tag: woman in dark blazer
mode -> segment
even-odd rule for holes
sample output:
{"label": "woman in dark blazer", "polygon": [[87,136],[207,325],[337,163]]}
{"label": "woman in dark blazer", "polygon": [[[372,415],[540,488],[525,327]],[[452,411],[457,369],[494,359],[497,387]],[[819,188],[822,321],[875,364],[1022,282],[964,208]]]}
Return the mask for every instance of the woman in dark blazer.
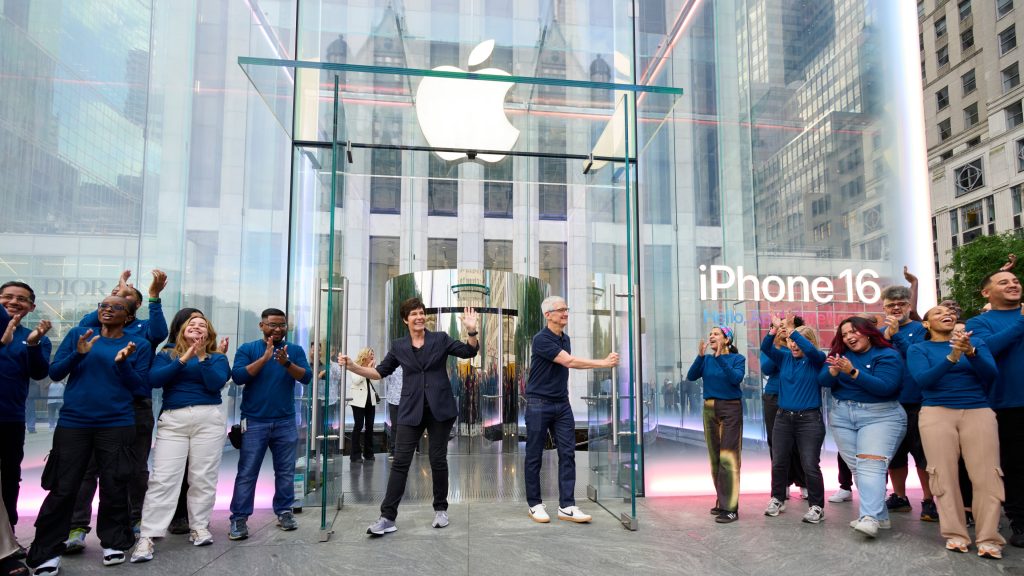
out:
{"label": "woman in dark blazer", "polygon": [[474,358],[478,352],[478,315],[474,309],[466,308],[461,320],[467,337],[465,342],[455,340],[443,332],[427,331],[425,306],[418,297],[402,302],[399,314],[409,330],[409,336],[394,340],[386,357],[376,368],[359,366],[346,355],[339,356],[339,364],[360,376],[375,380],[388,376],[401,366],[403,370],[402,400],[399,405],[396,448],[386,493],[381,506],[381,517],[368,528],[367,533],[378,536],[396,531],[397,510],[405,489],[409,467],[417,444],[426,429],[429,433],[429,454],[433,483],[434,528],[442,528],[448,525],[447,502],[448,485],[447,442],[458,411],[447,371],[447,359],[449,355],[461,358]]}

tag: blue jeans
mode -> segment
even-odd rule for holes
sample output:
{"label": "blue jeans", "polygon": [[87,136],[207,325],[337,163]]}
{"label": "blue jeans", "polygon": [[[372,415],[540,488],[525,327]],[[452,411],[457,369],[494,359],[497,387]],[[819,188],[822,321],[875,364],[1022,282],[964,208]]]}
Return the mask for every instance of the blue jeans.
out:
{"label": "blue jeans", "polygon": [[[888,463],[906,432],[907,418],[904,408],[896,401],[875,403],[863,403],[832,398],[829,417],[834,439],[841,456],[853,473],[860,498],[860,516],[870,516],[880,521],[889,519],[889,514],[885,502]],[[879,456],[883,459],[863,458],[864,455]]]}
{"label": "blue jeans", "polygon": [[271,450],[275,479],[275,492],[273,500],[273,509],[276,515],[280,515],[291,510],[295,501],[294,480],[297,438],[298,437],[294,417],[290,416],[276,420],[258,421],[248,417],[246,424],[246,430],[242,435],[242,443],[232,499],[230,504],[231,520],[247,519],[253,512],[256,482],[267,448]]}
{"label": "blue jeans", "polygon": [[525,465],[525,482],[528,504],[531,508],[542,502],[541,496],[540,475],[544,447],[548,431],[551,431],[558,454],[559,464],[559,507],[564,508],[575,505],[574,492],[576,475],[575,464],[575,421],[569,401],[555,402],[537,398],[528,398],[525,419],[527,430]]}

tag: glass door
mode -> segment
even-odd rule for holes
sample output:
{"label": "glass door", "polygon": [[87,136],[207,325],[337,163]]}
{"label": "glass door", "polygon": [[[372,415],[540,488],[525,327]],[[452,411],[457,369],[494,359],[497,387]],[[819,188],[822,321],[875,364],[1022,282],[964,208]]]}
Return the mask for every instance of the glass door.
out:
{"label": "glass door", "polygon": [[588,497],[617,517],[624,526],[632,530],[637,530],[636,497],[640,480],[638,446],[642,445],[642,433],[638,423],[639,398],[634,369],[636,342],[635,300],[638,288],[635,279],[635,156],[631,145],[632,127],[629,111],[633,96],[623,93],[617,101],[615,112],[598,141],[597,149],[604,143],[606,154],[616,159],[596,162],[589,172],[587,208],[593,260],[592,301],[592,355],[599,359],[614,351],[620,355],[619,365],[614,369],[596,371],[587,397],[589,438],[588,457],[590,480],[587,489]]}

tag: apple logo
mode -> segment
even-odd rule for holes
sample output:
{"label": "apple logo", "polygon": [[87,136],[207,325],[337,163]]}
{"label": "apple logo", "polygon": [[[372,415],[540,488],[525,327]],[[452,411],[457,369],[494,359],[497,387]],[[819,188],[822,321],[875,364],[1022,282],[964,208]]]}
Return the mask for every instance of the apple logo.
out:
{"label": "apple logo", "polygon": [[[504,99],[514,83],[453,78],[425,77],[416,90],[415,107],[420,129],[431,147],[511,151],[521,132],[510,123],[504,111]],[[473,49],[468,59],[469,68],[483,63],[491,56],[495,43],[493,39],[482,42]],[[461,152],[435,151],[440,158],[450,161],[466,158],[468,154]],[[505,154],[479,154],[475,157],[490,163],[499,162]],[[475,71],[480,74],[510,76],[509,72],[495,68],[487,68]],[[453,66],[438,66],[433,71],[468,72]]]}

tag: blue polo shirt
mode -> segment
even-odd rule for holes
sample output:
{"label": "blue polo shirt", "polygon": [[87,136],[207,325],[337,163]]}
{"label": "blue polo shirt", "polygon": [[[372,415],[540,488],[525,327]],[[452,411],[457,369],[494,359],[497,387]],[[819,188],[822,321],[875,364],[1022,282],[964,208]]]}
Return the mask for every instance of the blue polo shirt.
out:
{"label": "blue polo shirt", "polygon": [[568,379],[569,371],[567,367],[553,361],[563,351],[571,355],[570,337],[564,332],[559,336],[546,327],[534,336],[532,343],[531,361],[528,378],[526,385],[526,396],[553,401],[568,401]]}

